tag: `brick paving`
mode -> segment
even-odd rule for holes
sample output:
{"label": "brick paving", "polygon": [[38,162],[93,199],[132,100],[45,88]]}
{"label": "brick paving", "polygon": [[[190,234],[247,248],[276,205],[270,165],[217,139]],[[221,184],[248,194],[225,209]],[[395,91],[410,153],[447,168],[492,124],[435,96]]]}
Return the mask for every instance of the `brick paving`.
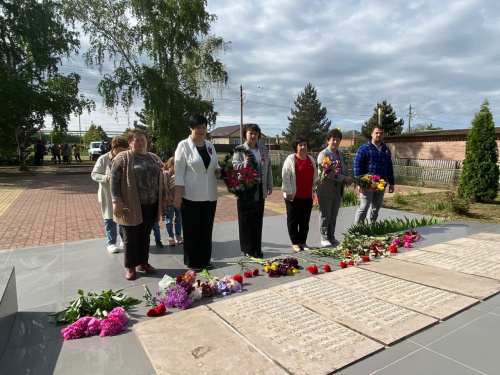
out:
{"label": "brick paving", "polygon": [[[104,225],[97,199],[98,184],[90,178],[91,167],[48,166],[39,168],[36,173],[25,174],[21,173],[0,173],[0,250],[29,247],[99,238],[104,238]],[[219,188],[219,195],[215,223],[237,220],[236,200],[225,188],[224,184],[220,181]],[[284,202],[279,190],[275,190],[266,203],[265,216],[279,215],[284,213]],[[160,225],[161,229],[166,229],[163,221]]]}

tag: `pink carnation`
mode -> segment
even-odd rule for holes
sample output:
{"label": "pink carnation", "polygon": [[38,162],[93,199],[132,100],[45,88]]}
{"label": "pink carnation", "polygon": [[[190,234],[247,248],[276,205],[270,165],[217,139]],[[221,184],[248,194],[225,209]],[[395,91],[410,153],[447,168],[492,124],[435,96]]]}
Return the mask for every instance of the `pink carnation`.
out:
{"label": "pink carnation", "polygon": [[109,336],[113,336],[122,331],[126,329],[125,328],[121,322],[118,319],[114,318],[107,318],[101,321],[101,330],[100,337]]}
{"label": "pink carnation", "polygon": [[122,323],[120,324],[125,325],[129,320],[129,318],[122,307],[115,307],[109,314],[108,312],[107,318],[113,318],[117,319]]}
{"label": "pink carnation", "polygon": [[85,331],[79,326],[75,326],[74,323],[73,324],[61,330],[62,335],[63,333],[63,338],[66,340],[76,339],[81,338],[86,336]]}
{"label": "pink carnation", "polygon": [[405,248],[413,248],[413,245],[409,242],[405,242],[404,247]]}
{"label": "pink carnation", "polygon": [[96,335],[100,333],[101,332],[100,323],[101,325],[101,320],[97,318],[92,317],[88,323],[86,331],[86,335],[87,337]]}
{"label": "pink carnation", "polygon": [[396,238],[392,240],[392,241],[394,245],[399,247],[403,246],[404,243],[403,240],[399,239],[400,238]]}

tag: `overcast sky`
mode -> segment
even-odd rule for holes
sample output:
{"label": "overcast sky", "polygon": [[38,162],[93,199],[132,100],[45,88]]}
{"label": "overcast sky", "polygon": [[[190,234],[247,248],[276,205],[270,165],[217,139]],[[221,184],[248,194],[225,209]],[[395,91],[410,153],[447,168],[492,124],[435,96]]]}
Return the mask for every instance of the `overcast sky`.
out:
{"label": "overcast sky", "polygon": [[[496,0],[387,0],[383,1],[323,0],[208,0],[208,11],[219,16],[211,31],[233,45],[231,51],[220,56],[229,75],[229,83],[222,94],[215,94],[215,108],[219,113],[216,127],[240,124],[240,84],[245,95],[244,122],[258,123],[266,135],[273,136],[286,129],[294,102],[309,82],[314,86],[332,124],[342,130],[360,130],[362,124],[371,117],[376,103],[385,100],[391,103],[398,117],[404,119],[407,131],[409,106],[416,117],[411,120],[412,125],[429,123],[447,129],[469,128],[474,114],[486,97],[489,101],[494,118],[500,127],[500,1]],[[75,71],[82,76],[81,91],[96,102],[98,111],[80,116],[83,132],[92,120],[109,132],[121,132],[136,119],[133,112],[141,108],[140,99],[127,117],[122,110],[118,114],[118,121],[103,108],[95,87],[100,78],[98,72],[87,69],[81,61],[75,60],[63,68],[64,73]],[[69,126],[70,130],[78,130],[78,119],[74,118]]]}

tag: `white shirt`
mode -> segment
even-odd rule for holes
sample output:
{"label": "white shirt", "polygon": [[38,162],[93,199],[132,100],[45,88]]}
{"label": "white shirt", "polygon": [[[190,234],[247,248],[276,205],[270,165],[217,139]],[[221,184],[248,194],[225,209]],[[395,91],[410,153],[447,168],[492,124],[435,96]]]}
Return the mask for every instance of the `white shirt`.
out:
{"label": "white shirt", "polygon": [[208,168],[205,168],[204,162],[199,154],[191,137],[180,142],[175,152],[175,186],[184,186],[182,197],[192,201],[217,201],[217,180],[215,176],[215,170],[220,167],[217,159],[217,155],[214,146],[209,142],[205,140],[205,145],[211,158]]}

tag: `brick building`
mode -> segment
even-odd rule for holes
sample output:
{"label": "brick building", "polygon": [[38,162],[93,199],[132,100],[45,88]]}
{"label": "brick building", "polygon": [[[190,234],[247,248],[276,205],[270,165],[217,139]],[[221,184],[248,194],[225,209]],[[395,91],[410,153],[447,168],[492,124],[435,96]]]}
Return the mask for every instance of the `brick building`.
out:
{"label": "brick building", "polygon": [[[414,133],[405,133],[398,135],[387,137],[384,139],[392,154],[392,158],[411,159],[454,160],[465,160],[466,141],[467,135],[470,129],[459,129],[457,130],[437,130]],[[500,148],[500,127],[495,128],[497,146]]]}

